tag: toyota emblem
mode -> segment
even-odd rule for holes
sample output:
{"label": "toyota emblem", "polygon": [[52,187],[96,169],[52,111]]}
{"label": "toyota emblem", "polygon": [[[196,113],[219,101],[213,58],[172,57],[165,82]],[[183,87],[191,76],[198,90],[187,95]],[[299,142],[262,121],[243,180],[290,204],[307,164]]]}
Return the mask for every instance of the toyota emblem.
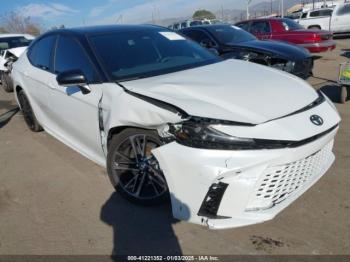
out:
{"label": "toyota emblem", "polygon": [[310,121],[315,125],[319,126],[323,125],[324,121],[323,120],[320,116],[316,115],[312,115],[310,118]]}

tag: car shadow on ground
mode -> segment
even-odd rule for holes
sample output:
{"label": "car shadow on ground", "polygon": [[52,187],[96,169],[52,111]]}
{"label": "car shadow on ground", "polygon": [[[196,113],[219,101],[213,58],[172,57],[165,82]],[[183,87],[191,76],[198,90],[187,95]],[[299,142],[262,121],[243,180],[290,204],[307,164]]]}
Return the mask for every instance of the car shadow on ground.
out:
{"label": "car shadow on ground", "polygon": [[0,128],[4,127],[12,118],[12,117],[18,113],[19,109],[17,106],[16,108],[14,108],[0,115]]}
{"label": "car shadow on ground", "polygon": [[[341,92],[341,87],[339,84],[335,84],[331,83],[332,84],[327,84],[321,87],[320,90],[334,103],[342,103],[340,102]],[[350,90],[348,87],[348,95]],[[349,100],[349,96],[348,96],[346,100]]]}
{"label": "car shadow on ground", "polygon": [[173,230],[172,225],[180,221],[173,218],[171,210],[170,204],[158,206],[149,206],[147,207],[135,205],[120,197],[118,193],[113,193],[103,206],[100,215],[101,220],[113,228],[113,246],[112,257],[118,255],[182,255],[182,251],[178,240]]}

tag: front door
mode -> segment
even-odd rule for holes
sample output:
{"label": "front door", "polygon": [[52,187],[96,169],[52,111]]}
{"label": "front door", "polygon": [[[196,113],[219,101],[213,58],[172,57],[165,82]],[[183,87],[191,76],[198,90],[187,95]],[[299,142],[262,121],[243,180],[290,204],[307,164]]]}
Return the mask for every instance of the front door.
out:
{"label": "front door", "polygon": [[56,80],[56,75],[63,72],[71,70],[80,69],[84,74],[88,83],[94,82],[96,78],[96,71],[84,49],[76,39],[68,35],[60,35],[58,39],[55,55],[54,64],[54,69],[55,75],[49,80],[50,92],[49,101],[52,109],[55,126],[51,131],[60,139],[87,157],[101,164],[105,164],[105,158],[101,143],[101,138],[99,126],[99,102],[102,97],[102,90],[99,84],[89,84],[91,92],[87,94],[83,94],[79,86],[71,86],[67,87],[59,85]]}

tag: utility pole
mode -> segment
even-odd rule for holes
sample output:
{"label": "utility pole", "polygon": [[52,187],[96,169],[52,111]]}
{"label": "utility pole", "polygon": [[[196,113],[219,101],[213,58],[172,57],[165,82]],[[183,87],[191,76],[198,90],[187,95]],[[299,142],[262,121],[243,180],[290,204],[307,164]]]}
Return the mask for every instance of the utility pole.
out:
{"label": "utility pole", "polygon": [[270,15],[272,15],[273,9],[273,0],[270,0]]}
{"label": "utility pole", "polygon": [[224,21],[224,9],[222,4],[221,7],[221,20]]}
{"label": "utility pole", "polygon": [[284,15],[284,0],[281,0],[281,16],[283,19]]}
{"label": "utility pole", "polygon": [[249,6],[252,0],[247,0],[247,6],[246,10],[247,14],[246,13],[247,19],[249,19],[249,15],[250,17],[249,12]]}

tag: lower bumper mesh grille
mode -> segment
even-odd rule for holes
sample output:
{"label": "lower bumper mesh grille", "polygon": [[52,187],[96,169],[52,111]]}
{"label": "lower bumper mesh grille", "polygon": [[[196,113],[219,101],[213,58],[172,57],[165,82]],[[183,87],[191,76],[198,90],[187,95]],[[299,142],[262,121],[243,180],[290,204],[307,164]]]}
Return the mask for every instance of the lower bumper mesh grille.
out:
{"label": "lower bumper mesh grille", "polygon": [[332,143],[330,143],[321,150],[303,159],[283,165],[270,167],[265,170],[255,189],[254,195],[247,207],[247,211],[266,209],[270,208],[288,198],[292,194],[304,186],[304,184],[320,173],[324,167],[324,163],[327,163],[331,154],[332,147]]}

